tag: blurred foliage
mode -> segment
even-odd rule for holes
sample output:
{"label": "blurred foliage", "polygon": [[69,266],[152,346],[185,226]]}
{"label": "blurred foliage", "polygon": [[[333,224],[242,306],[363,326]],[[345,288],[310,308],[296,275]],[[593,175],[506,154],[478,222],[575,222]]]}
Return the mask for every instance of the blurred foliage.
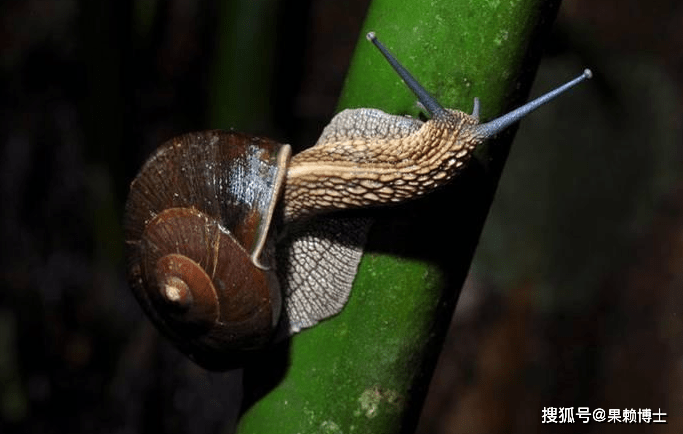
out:
{"label": "blurred foliage", "polygon": [[[628,65],[617,59],[611,59],[611,70],[600,68],[601,73],[613,77],[610,81],[626,104],[606,99],[604,94],[584,88],[566,96],[559,104],[534,114],[530,122],[521,124],[520,134],[524,134],[515,146],[486,226],[474,271],[482,276],[493,276],[496,288],[508,288],[530,278],[541,280],[548,287],[538,293],[538,304],[546,312],[567,311],[576,313],[595,303],[596,288],[604,277],[604,272],[627,258],[627,248],[637,233],[650,224],[654,214],[653,203],[662,200],[676,180],[682,163],[681,136],[670,116],[676,105],[674,85],[660,69],[651,64]],[[547,60],[535,86],[540,91],[552,85],[565,71],[577,68],[576,61],[565,59]],[[581,120],[563,122],[577,112],[585,114]],[[554,130],[534,127],[540,125],[556,125]],[[660,101],[657,105],[646,104],[651,97]],[[511,258],[506,252],[517,252]]]}

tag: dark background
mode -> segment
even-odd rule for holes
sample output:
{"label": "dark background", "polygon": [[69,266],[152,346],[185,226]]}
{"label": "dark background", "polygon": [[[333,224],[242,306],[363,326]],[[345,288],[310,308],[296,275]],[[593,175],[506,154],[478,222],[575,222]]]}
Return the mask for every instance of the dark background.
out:
{"label": "dark background", "polygon": [[[310,145],[331,116],[368,1],[263,1],[261,10],[240,9],[238,2],[174,0],[124,1],[26,0],[0,2],[0,185],[1,189],[0,350],[0,433],[215,432],[233,427],[241,398],[238,374],[207,374],[178,355],[152,328],[129,293],[123,271],[121,219],[128,184],[148,154],[163,140],[190,130],[235,126],[302,147]],[[652,427],[600,424],[561,426],[540,424],[542,407],[662,408],[669,423],[656,428],[662,432],[683,433],[683,210],[682,157],[683,5],[674,0],[564,0],[532,94],[549,89],[589,65],[596,75],[583,91],[562,98],[522,122],[434,378],[418,431],[422,433],[593,432],[641,432]],[[259,35],[266,40],[263,69],[273,68],[269,96],[260,101],[239,95],[229,98],[217,90],[225,79],[214,75],[221,36],[245,29],[226,25],[231,15],[270,22]],[[217,121],[208,117],[216,103],[237,109]],[[271,110],[266,114],[243,116],[262,107]]]}

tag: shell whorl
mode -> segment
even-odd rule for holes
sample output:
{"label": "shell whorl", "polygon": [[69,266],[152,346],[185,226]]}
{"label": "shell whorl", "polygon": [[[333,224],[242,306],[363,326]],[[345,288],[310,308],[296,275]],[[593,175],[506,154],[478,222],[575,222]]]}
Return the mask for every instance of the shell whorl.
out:
{"label": "shell whorl", "polygon": [[328,211],[402,202],[422,195],[448,182],[469,160],[474,147],[483,140],[474,135],[474,128],[478,123],[476,118],[463,112],[447,109],[447,115],[423,123],[416,119],[390,115],[373,109],[357,109],[340,112],[326,128],[315,146],[294,156],[288,169],[285,192],[285,220],[292,220],[305,216]]}
{"label": "shell whorl", "polygon": [[143,167],[131,185],[124,222],[129,282],[140,304],[156,325],[183,351],[198,361],[209,364],[216,359],[215,353],[227,356],[262,346],[271,339],[281,313],[281,293],[275,270],[274,244],[270,224],[283,182],[290,147],[268,140],[236,132],[206,131],[183,135],[162,144]]}

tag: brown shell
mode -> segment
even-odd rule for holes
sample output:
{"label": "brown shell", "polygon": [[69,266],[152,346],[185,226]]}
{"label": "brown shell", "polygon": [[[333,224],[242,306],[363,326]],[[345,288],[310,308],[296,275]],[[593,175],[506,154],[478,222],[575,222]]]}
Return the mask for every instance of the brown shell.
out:
{"label": "brown shell", "polygon": [[290,151],[289,146],[237,132],[206,131],[183,135],[161,145],[143,167],[131,186],[126,208],[124,226],[128,260],[128,277],[136,297],[156,325],[184,352],[203,364],[212,364],[242,351],[259,348],[270,340],[280,315],[281,293],[274,270],[274,261],[270,225],[283,182]]}

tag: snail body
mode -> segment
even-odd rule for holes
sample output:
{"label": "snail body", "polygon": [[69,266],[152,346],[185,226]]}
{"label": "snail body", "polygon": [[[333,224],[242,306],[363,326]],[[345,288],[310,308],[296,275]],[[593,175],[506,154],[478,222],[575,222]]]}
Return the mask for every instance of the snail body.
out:
{"label": "snail body", "polygon": [[208,131],[183,135],[160,145],[132,183],[126,207],[124,226],[128,261],[128,277],[135,296],[154,323],[179,349],[204,366],[212,368],[228,365],[242,354],[265,347],[279,337],[291,335],[341,311],[348,298],[365,241],[369,219],[350,218],[334,211],[398,203],[424,195],[454,178],[467,163],[476,146],[553,97],[591,75],[589,71],[552,92],[500,118],[480,125],[476,98],[473,114],[442,108],[389,53],[372,34],[368,35],[432,116],[427,122],[366,108],[345,110],[334,117],[314,146],[292,157],[289,145],[232,131]]}

